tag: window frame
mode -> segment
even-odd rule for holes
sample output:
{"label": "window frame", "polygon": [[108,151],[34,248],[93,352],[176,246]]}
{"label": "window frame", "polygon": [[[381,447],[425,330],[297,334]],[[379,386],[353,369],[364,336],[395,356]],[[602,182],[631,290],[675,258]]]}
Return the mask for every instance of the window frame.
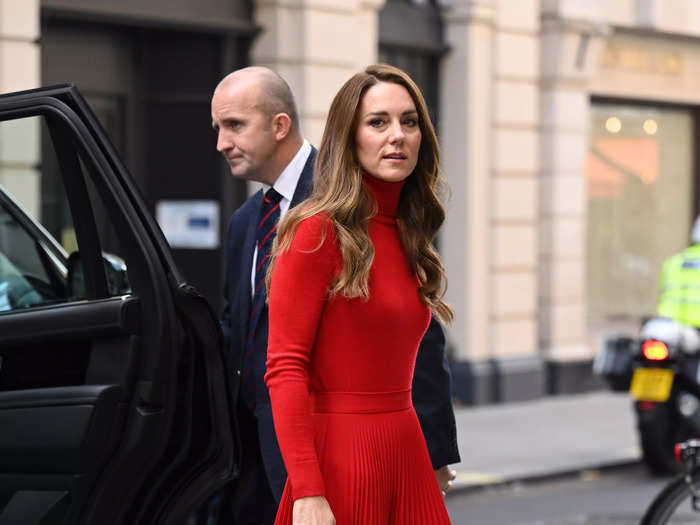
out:
{"label": "window frame", "polygon": [[[591,95],[589,99],[589,108],[605,106],[633,106],[641,108],[650,108],[679,110],[688,112],[692,120],[692,131],[691,142],[693,146],[691,154],[691,178],[690,182],[691,192],[691,215],[689,222],[691,226],[700,212],[700,142],[700,105],[683,104],[665,101],[596,95]],[[590,335],[594,335],[598,332],[591,331],[591,327],[587,321],[586,331]],[[586,209],[588,209],[589,194],[586,183]],[[583,260],[588,265],[588,252]],[[687,233],[688,242],[690,242],[690,229]],[[645,317],[639,319],[640,323],[646,321]],[[590,137],[590,129],[588,128],[587,136]],[[588,127],[591,121],[589,116]],[[584,166],[584,177],[586,176]]]}
{"label": "window frame", "polygon": [[[38,117],[43,118],[46,125],[55,150],[69,205],[77,240],[85,281],[85,297],[77,300],[90,300],[109,298],[107,281],[102,262],[100,241],[84,177],[91,176],[80,168],[79,156],[89,171],[91,168],[91,161],[84,145],[74,142],[72,138],[78,134],[70,129],[74,125],[62,112],[66,110],[53,107],[58,101],[50,100],[30,108],[0,109],[0,121],[5,122],[25,118]],[[7,199],[2,199],[16,212],[21,224],[42,239],[52,239],[46,244],[52,256],[62,259],[66,254],[56,243],[55,239],[44,229],[29,221],[24,210],[14,202]],[[65,303],[52,303],[49,307],[55,307]],[[15,311],[10,310],[4,314],[9,315]]]}
{"label": "window frame", "polygon": [[589,107],[596,105],[605,105],[609,106],[618,105],[630,105],[645,108],[675,109],[689,112],[693,121],[693,135],[691,138],[692,144],[695,146],[692,153],[693,157],[691,161],[693,168],[693,172],[691,176],[691,190],[693,194],[693,220],[700,212],[700,142],[700,105],[681,104],[672,102],[643,99],[637,99],[625,97],[616,97],[596,95],[591,95],[589,103]]}
{"label": "window frame", "polygon": [[[65,252],[50,234],[44,231],[40,223],[31,220],[31,215],[24,210],[0,184],[0,213],[7,214],[31,245],[46,279],[45,283],[62,298],[35,304],[33,308],[67,302],[65,298],[67,290],[67,279],[68,275],[67,258]],[[24,276],[25,267],[16,266]],[[8,256],[9,262],[17,266],[17,262]],[[15,309],[2,310],[2,315]]]}

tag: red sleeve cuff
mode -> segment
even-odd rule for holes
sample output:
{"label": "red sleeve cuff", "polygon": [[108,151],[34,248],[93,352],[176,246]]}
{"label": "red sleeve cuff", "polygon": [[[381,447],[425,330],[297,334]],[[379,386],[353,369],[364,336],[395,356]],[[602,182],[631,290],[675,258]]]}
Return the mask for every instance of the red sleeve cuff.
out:
{"label": "red sleeve cuff", "polygon": [[313,466],[310,464],[303,474],[298,474],[288,479],[291,484],[292,494],[293,501],[304,497],[321,496],[325,495],[325,487],[323,479],[316,463],[314,462]]}

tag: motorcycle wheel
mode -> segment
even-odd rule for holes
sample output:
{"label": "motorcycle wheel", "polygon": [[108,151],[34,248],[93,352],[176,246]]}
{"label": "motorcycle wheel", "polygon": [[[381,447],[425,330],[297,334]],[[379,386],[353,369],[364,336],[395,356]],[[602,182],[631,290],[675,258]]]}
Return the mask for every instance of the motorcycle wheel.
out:
{"label": "motorcycle wheel", "polygon": [[674,425],[663,425],[655,424],[639,425],[640,442],[643,456],[643,460],[650,472],[655,475],[665,475],[680,472],[681,468],[680,464],[676,461],[674,451],[675,442],[682,441],[678,431],[674,428],[668,428]]}
{"label": "motorcycle wheel", "polygon": [[[647,509],[639,525],[663,525],[673,523],[696,523],[700,516],[700,512],[693,510],[691,498],[691,491],[683,474],[672,479],[654,499]],[[692,475],[692,484],[697,488],[700,484],[700,471],[696,470]]]}

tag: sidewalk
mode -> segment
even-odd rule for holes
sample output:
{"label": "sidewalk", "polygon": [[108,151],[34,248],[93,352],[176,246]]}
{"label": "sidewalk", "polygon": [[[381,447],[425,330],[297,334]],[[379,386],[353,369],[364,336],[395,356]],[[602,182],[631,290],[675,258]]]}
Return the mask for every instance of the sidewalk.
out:
{"label": "sidewalk", "polygon": [[458,471],[454,486],[455,490],[474,488],[514,481],[560,475],[567,473],[635,462],[641,458],[637,442],[636,423],[631,401],[627,394],[600,391],[583,394],[542,398],[538,400],[467,408],[455,408],[461,462],[453,467]]}

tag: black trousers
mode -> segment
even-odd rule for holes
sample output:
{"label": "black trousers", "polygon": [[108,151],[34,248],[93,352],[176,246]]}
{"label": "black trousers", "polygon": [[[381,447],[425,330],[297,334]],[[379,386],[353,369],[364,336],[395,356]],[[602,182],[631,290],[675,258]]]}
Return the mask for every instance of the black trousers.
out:
{"label": "black trousers", "polygon": [[217,524],[222,525],[273,525],[277,509],[278,503],[274,498],[270,489],[265,470],[260,450],[260,444],[256,419],[244,401],[240,400],[237,409],[241,437],[242,453],[241,476],[226,487],[221,495],[219,507],[219,518]]}
{"label": "black trousers", "polygon": [[256,418],[242,399],[237,409],[242,449],[241,453],[242,459],[240,476],[215,495],[192,516],[188,523],[194,525],[273,525],[278,505],[270,490],[260,450],[260,445]]}

